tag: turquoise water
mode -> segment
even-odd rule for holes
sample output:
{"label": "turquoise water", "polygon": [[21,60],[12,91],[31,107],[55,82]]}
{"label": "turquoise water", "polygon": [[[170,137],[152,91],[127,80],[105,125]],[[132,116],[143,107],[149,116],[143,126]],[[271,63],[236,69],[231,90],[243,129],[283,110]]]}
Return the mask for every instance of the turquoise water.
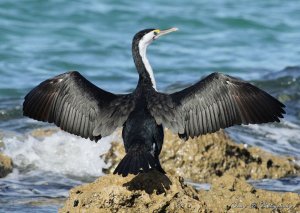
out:
{"label": "turquoise water", "polygon": [[[56,135],[37,140],[29,136],[29,132],[39,127],[48,127],[48,124],[40,123],[22,117],[21,106],[24,95],[32,88],[42,81],[68,70],[78,70],[91,81],[104,89],[114,92],[128,92],[135,88],[137,81],[137,76],[131,56],[131,39],[136,32],[145,28],[161,28],[178,27],[179,31],[158,40],[149,47],[148,56],[153,68],[159,91],[174,91],[189,85],[213,71],[221,71],[248,80],[283,100],[287,107],[287,116],[281,124],[268,124],[259,126],[235,127],[228,130],[229,134],[241,143],[259,146],[268,151],[280,155],[288,155],[300,159],[300,67],[284,69],[286,67],[299,65],[300,51],[300,1],[261,0],[253,1],[216,0],[206,1],[166,1],[158,0],[145,2],[131,1],[95,1],[88,0],[72,1],[56,0],[46,1],[22,0],[18,1],[2,0],[0,4],[0,131],[5,147],[0,149],[5,153],[13,157],[16,167],[13,174],[0,180],[0,211],[52,212],[56,210],[60,204],[59,200],[65,197],[69,188],[88,181],[102,174],[101,169],[106,166],[98,157],[100,152],[105,152],[114,136],[106,139],[96,145],[88,141],[60,132]],[[262,187],[270,190],[299,191],[299,179],[284,179],[284,184],[278,180],[278,187],[271,181],[256,183],[257,187]],[[76,162],[79,158],[81,162],[94,162],[84,164]],[[42,204],[31,204],[38,199]],[[82,149],[89,150],[89,153],[82,153]]]}

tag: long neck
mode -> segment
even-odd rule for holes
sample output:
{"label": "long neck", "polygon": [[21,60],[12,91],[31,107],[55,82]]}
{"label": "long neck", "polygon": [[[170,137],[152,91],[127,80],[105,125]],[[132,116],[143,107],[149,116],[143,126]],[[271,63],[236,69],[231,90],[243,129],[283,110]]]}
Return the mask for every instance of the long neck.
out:
{"label": "long neck", "polygon": [[135,40],[132,44],[132,53],[135,65],[137,70],[139,74],[139,81],[138,86],[143,85],[150,86],[154,88],[156,91],[156,84],[152,68],[146,56],[146,50],[148,45],[141,42],[135,42]]}

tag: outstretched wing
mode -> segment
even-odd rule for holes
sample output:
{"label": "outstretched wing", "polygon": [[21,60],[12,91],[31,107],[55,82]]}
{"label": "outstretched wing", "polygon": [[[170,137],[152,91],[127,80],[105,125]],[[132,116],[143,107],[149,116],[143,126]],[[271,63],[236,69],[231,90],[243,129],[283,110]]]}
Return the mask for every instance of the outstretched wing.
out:
{"label": "outstretched wing", "polygon": [[62,129],[70,133],[86,138],[97,141],[102,137],[110,134],[118,127],[123,125],[123,124],[134,107],[134,102],[130,94],[126,95],[116,95],[103,90],[99,88],[87,80],[78,71],[74,71],[62,74],[43,82],[36,87],[26,95],[23,105],[23,114],[31,118],[41,121],[46,121],[50,123],[54,123]]}
{"label": "outstretched wing", "polygon": [[[164,103],[164,100],[172,101],[173,107],[168,106],[172,104],[158,104],[150,113],[155,117],[156,121],[171,129],[181,137],[186,139],[208,133],[217,132],[220,128],[224,128],[240,124],[255,124],[279,121],[285,112],[283,109],[285,106],[272,96],[249,83],[220,73],[213,73],[194,85],[183,90],[169,95],[165,94],[160,96],[158,103]],[[170,121],[177,121],[171,125]]]}

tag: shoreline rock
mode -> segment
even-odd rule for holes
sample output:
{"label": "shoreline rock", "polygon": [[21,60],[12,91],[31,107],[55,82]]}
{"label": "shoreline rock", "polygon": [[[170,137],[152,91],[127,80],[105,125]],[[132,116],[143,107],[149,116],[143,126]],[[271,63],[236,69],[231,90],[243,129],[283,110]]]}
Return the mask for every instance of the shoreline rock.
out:
{"label": "shoreline rock", "polygon": [[[295,193],[283,193],[267,191],[255,188],[246,182],[246,179],[277,178],[292,175],[299,174],[300,169],[293,158],[276,156],[255,147],[246,148],[241,144],[234,143],[223,131],[189,140],[185,142],[166,129],[164,146],[160,157],[163,168],[167,171],[168,176],[163,175],[156,171],[152,171],[146,174],[132,175],[125,177],[109,174],[99,178],[95,182],[75,187],[70,190],[70,195],[59,212],[186,212],[287,212],[296,212],[300,210],[300,195]],[[101,157],[111,166],[104,171],[111,174],[124,155],[124,148],[121,142],[113,142],[109,152]],[[179,176],[198,182],[212,183],[209,191],[195,189],[191,186],[184,183],[184,179]],[[34,136],[41,137],[52,133],[52,131],[39,130]]]}
{"label": "shoreline rock", "polygon": [[300,207],[300,195],[295,193],[283,193],[266,191],[254,188],[244,180],[239,179],[231,175],[225,175],[220,178],[213,181],[211,190],[207,191],[203,190],[198,191],[188,185],[184,184],[184,179],[178,176],[170,175],[166,176],[156,171],[152,171],[146,174],[132,175],[125,177],[110,174],[99,178],[95,182],[75,187],[70,190],[70,195],[65,203],[64,207],[59,210],[60,213],[73,212],[171,212],[239,212],[247,210],[251,212],[258,212],[276,210],[282,212],[296,212]]}
{"label": "shoreline rock", "polygon": [[[279,178],[291,175],[295,175],[300,173],[300,166],[294,163],[295,160],[291,157],[285,157],[273,155],[264,151],[257,147],[246,148],[242,144],[238,144],[232,141],[227,134],[223,131],[198,137],[184,142],[167,129],[165,132],[165,139],[162,151],[160,155],[160,159],[162,166],[166,172],[174,175],[178,175],[196,182],[210,183],[215,179],[227,174],[240,178],[248,179]],[[107,169],[102,169],[105,174],[111,174],[125,154],[123,144],[118,142],[113,142],[109,151],[101,157],[110,165]]]}
{"label": "shoreline rock", "polygon": [[6,176],[13,171],[13,164],[12,159],[5,155],[1,153],[0,154],[0,178],[2,178]]}

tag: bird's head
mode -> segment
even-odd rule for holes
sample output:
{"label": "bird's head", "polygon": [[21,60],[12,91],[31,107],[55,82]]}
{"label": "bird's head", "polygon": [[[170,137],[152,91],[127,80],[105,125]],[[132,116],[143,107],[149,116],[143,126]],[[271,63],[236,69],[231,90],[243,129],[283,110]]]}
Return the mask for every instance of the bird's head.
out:
{"label": "bird's head", "polygon": [[136,44],[137,44],[141,47],[145,48],[153,41],[162,36],[167,34],[178,30],[178,28],[171,28],[166,30],[154,29],[145,29],[136,33],[133,39],[133,43]]}
{"label": "bird's head", "polygon": [[148,60],[146,56],[146,50],[149,44],[150,44],[155,40],[160,37],[167,34],[179,30],[176,28],[171,28],[166,30],[152,29],[146,29],[139,32],[134,36],[132,44],[132,51],[133,57],[137,70],[138,71],[140,75],[140,79],[143,79],[145,83],[146,81],[150,83],[154,89],[156,89],[156,85],[153,73],[153,71]]}

